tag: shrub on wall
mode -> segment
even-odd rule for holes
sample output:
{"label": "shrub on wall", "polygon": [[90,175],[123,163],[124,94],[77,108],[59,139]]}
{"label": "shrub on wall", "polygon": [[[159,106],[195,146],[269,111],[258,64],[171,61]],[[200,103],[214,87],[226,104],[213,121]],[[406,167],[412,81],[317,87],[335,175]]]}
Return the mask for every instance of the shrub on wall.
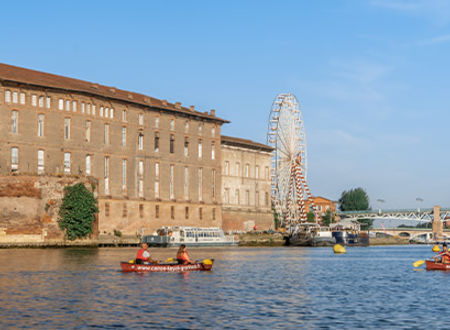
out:
{"label": "shrub on wall", "polygon": [[64,191],[64,195],[60,209],[58,222],[61,229],[65,231],[66,237],[70,240],[74,240],[78,238],[83,238],[92,233],[93,231],[93,223],[95,219],[95,214],[98,213],[97,201],[94,197],[93,193],[88,190],[83,183],[79,183],[72,186],[65,187]]}

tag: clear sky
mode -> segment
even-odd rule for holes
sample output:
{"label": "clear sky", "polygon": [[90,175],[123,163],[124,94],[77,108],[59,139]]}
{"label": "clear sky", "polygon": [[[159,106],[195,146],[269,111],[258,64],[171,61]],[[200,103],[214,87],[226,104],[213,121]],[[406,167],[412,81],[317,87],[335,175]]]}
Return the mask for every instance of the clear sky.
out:
{"label": "clear sky", "polygon": [[384,200],[383,208],[413,208],[419,206],[416,197],[422,198],[421,207],[441,206],[450,208],[450,64],[450,0],[419,0],[217,1],[10,1],[2,3],[0,15],[0,62],[86,80],[142,93],[188,106],[195,105],[201,112],[216,108],[216,114],[233,122],[222,127],[224,134],[265,142],[268,118],[272,102],[278,93],[290,92],[296,95],[302,106],[308,143],[308,180],[312,193],[337,200],[343,190],[361,186],[368,192],[373,209],[380,207],[379,198]]}

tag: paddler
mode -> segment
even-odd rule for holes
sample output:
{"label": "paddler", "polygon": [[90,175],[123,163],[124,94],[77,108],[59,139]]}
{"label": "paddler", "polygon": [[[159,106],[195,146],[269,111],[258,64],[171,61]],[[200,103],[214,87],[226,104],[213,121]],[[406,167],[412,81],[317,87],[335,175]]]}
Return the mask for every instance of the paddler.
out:
{"label": "paddler", "polygon": [[188,253],[186,249],[186,245],[185,244],[181,244],[177,253],[176,258],[177,258],[178,264],[194,264],[194,262],[190,260],[189,254]]}
{"label": "paddler", "polygon": [[148,244],[144,242],[141,246],[141,249],[138,250],[136,260],[136,264],[155,264],[159,263],[157,261],[152,259],[148,250]]}
{"label": "paddler", "polygon": [[437,255],[434,258],[437,263],[438,261],[438,257],[441,257],[440,262],[444,264],[450,264],[450,251],[448,251],[447,245],[445,242],[443,245],[442,252],[441,252]]}

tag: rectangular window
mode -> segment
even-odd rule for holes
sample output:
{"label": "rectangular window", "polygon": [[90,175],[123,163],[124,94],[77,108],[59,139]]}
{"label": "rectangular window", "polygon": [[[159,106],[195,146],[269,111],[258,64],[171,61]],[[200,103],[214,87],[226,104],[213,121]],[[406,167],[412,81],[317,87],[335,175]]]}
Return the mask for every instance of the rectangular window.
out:
{"label": "rectangular window", "polygon": [[14,172],[18,171],[19,167],[19,150],[17,147],[13,147],[12,149],[11,147],[11,171]]}
{"label": "rectangular window", "polygon": [[154,150],[155,152],[159,152],[159,133],[157,132],[155,132],[154,143]]}
{"label": "rectangular window", "polygon": [[85,172],[86,170],[86,175],[91,175],[91,155],[86,155],[85,164],[86,169]]}
{"label": "rectangular window", "polygon": [[258,179],[259,179],[259,167],[257,164],[255,167],[255,178]]}
{"label": "rectangular window", "polygon": [[154,191],[155,195],[155,198],[159,198],[159,163],[155,163],[155,187]]}
{"label": "rectangular window", "polygon": [[202,135],[202,126],[203,125],[199,124],[198,129],[198,135]]}
{"label": "rectangular window", "polygon": [[214,137],[215,137],[215,127],[211,128],[211,136]]}
{"label": "rectangular window", "polygon": [[58,108],[59,110],[63,110],[64,106],[64,101],[63,99],[59,99],[58,102]]}
{"label": "rectangular window", "polygon": [[259,205],[259,191],[256,191],[255,196],[255,206],[258,207],[259,207],[260,203]]}
{"label": "rectangular window", "polygon": [[127,161],[126,159],[122,159],[122,191],[126,191],[127,189]]}
{"label": "rectangular window", "polygon": [[38,150],[38,169],[37,167],[38,174],[43,174],[44,172],[44,150]]}
{"label": "rectangular window", "polygon": [[109,217],[110,211],[110,205],[109,203],[105,203],[105,217]]}
{"label": "rectangular window", "polygon": [[21,92],[20,95],[20,104],[23,105],[26,103],[26,94],[23,92]]}
{"label": "rectangular window", "polygon": [[11,101],[11,91],[7,90],[5,92],[5,101],[6,103],[10,103]]}
{"label": "rectangular window", "polygon": [[87,142],[90,142],[91,140],[91,121],[86,121],[85,124],[85,138]]}
{"label": "rectangular window", "polygon": [[107,156],[105,157],[104,158],[104,191],[105,195],[109,195],[110,194],[109,183],[109,157]]}
{"label": "rectangular window", "polygon": [[265,168],[265,179],[268,180],[269,178],[269,168],[267,165]]}
{"label": "rectangular window", "polygon": [[83,102],[81,102],[81,113],[84,114],[85,112],[85,103]]}
{"label": "rectangular window", "polygon": [[174,153],[174,139],[175,141],[174,135],[170,135],[170,153]]}
{"label": "rectangular window", "polygon": [[108,118],[109,118],[109,109],[107,106],[105,109],[105,117]]}
{"label": "rectangular window", "polygon": [[211,189],[212,193],[212,199],[214,200],[216,196],[216,170],[214,169],[212,169],[212,185]]}
{"label": "rectangular window", "polygon": [[92,108],[92,115],[95,116],[96,112],[96,107],[93,103]]}
{"label": "rectangular window", "polygon": [[245,164],[245,177],[247,177],[248,179],[249,175],[249,164],[247,164],[249,163]]}
{"label": "rectangular window", "polygon": [[90,115],[91,113],[91,105],[89,102],[87,105],[87,112],[86,110],[87,115]]}
{"label": "rectangular window", "polygon": [[184,156],[187,157],[188,157],[189,153],[189,140],[186,136],[185,138],[184,145]]}
{"label": "rectangular window", "polygon": [[202,140],[199,140],[198,143],[198,158],[202,158]]}
{"label": "rectangular window", "polygon": [[211,147],[211,159],[214,160],[215,160],[215,144],[216,143],[212,142]]}
{"label": "rectangular window", "polygon": [[268,192],[265,192],[265,206],[268,207],[269,205],[269,196]]}
{"label": "rectangular window", "polygon": [[138,195],[141,199],[144,195],[144,161],[142,160],[140,160],[138,164]]}
{"label": "rectangular window", "polygon": [[70,111],[70,100],[66,100],[65,103],[65,109],[66,111]]}
{"label": "rectangular window", "polygon": [[72,101],[72,111],[75,112],[77,111],[77,102],[76,101]]}
{"label": "rectangular window", "polygon": [[236,189],[235,194],[235,203],[236,205],[240,205],[240,193],[239,189]]}
{"label": "rectangular window", "polygon": [[212,219],[215,220],[216,220],[216,210],[214,207],[212,210]]}
{"label": "rectangular window", "polygon": [[235,167],[236,171],[236,175],[235,173],[236,176],[241,176],[240,169],[240,164],[241,163],[237,162]]}
{"label": "rectangular window", "polygon": [[144,124],[144,116],[141,112],[138,116],[138,122],[140,126],[143,126]]}
{"label": "rectangular window", "polygon": [[189,199],[189,169],[186,165],[186,167],[184,167],[184,199],[187,200]]}
{"label": "rectangular window", "polygon": [[224,200],[224,204],[229,204],[230,199],[229,198],[229,193],[230,189],[229,188],[225,188],[224,191],[224,197],[223,195]]}
{"label": "rectangular window", "polygon": [[159,205],[155,205],[155,218],[157,218],[158,220],[159,216]]}
{"label": "rectangular window", "polygon": [[122,127],[122,147],[126,147],[127,133],[127,129],[126,127]]}
{"label": "rectangular window", "polygon": [[170,120],[170,130],[173,130],[171,131],[175,130],[175,122],[172,118],[172,120]]}
{"label": "rectangular window", "polygon": [[110,118],[113,119],[114,117],[114,110],[112,107],[110,110]]}
{"label": "rectangular window", "polygon": [[229,175],[229,161],[225,161],[224,166],[224,173],[225,175]]}
{"label": "rectangular window", "polygon": [[171,213],[170,211],[171,215],[171,219],[174,220],[175,218],[175,210],[174,206],[172,206],[170,207]]}
{"label": "rectangular window", "polygon": [[189,122],[186,121],[185,124],[185,133],[187,134],[189,131]]}
{"label": "rectangular window", "polygon": [[139,150],[143,150],[144,136],[142,132],[140,132],[138,136],[138,148]]}
{"label": "rectangular window", "polygon": [[69,174],[71,173],[71,154],[67,152],[65,153],[64,154],[64,173]]}
{"label": "rectangular window", "polygon": [[186,206],[185,209],[185,218],[186,220],[189,219],[189,207]]}
{"label": "rectangular window", "polygon": [[139,212],[140,218],[144,218],[144,206],[143,204],[139,204]]}
{"label": "rectangular window", "polygon": [[109,124],[105,124],[104,127],[104,141],[105,145],[108,145],[110,143],[109,132]]}
{"label": "rectangular window", "polygon": [[174,193],[174,165],[170,165],[170,185],[169,189],[170,193],[170,199],[174,199],[175,198]]}
{"label": "rectangular window", "polygon": [[245,203],[247,206],[250,205],[250,194],[249,190],[246,190],[245,195]]}
{"label": "rectangular window", "polygon": [[44,107],[44,96],[40,96],[39,99],[39,107],[42,108]]}
{"label": "rectangular window", "polygon": [[11,113],[11,131],[13,134],[17,134],[18,132],[18,128],[19,112],[17,110],[13,110]]}
{"label": "rectangular window", "polygon": [[122,121],[125,122],[127,121],[127,114],[126,110],[122,110]]}
{"label": "rectangular window", "polygon": [[200,168],[198,170],[198,200],[201,201],[202,201],[202,196],[203,192],[202,188],[203,180],[203,170],[204,169]]}
{"label": "rectangular window", "polygon": [[100,106],[99,112],[99,116],[102,117],[104,116],[104,107],[102,106]]}
{"label": "rectangular window", "polygon": [[18,92],[13,92],[12,95],[12,103],[13,103],[17,104],[18,102]]}
{"label": "rectangular window", "polygon": [[202,208],[200,206],[199,211],[199,219],[202,220],[203,216]]}
{"label": "rectangular window", "polygon": [[122,217],[125,218],[127,217],[127,204],[125,203],[123,203]]}
{"label": "rectangular window", "polygon": [[70,138],[70,131],[71,119],[69,118],[65,118],[64,121],[64,138],[67,140],[71,139]]}
{"label": "rectangular window", "polygon": [[159,128],[159,117],[155,117],[155,128]]}
{"label": "rectangular window", "polygon": [[39,114],[38,117],[38,126],[37,133],[38,137],[43,137],[44,135],[44,122],[45,118],[44,114]]}
{"label": "rectangular window", "polygon": [[49,109],[51,108],[51,97],[46,97],[46,108]]}
{"label": "rectangular window", "polygon": [[35,95],[33,94],[31,98],[32,107],[33,106],[37,106],[37,95]]}

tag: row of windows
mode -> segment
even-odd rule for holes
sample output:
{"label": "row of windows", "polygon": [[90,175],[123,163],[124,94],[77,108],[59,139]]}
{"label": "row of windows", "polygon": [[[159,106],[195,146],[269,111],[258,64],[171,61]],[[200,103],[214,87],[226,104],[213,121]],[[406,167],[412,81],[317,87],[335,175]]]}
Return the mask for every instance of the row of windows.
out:
{"label": "row of windows", "polygon": [[[232,175],[229,161],[225,161],[224,166],[224,175]],[[243,176],[248,178],[249,176],[250,178],[250,164],[246,163],[244,167]],[[240,177],[240,163],[236,161],[235,166],[235,174]],[[253,176],[257,179],[260,179],[260,170],[259,165],[256,165],[255,168],[255,176]],[[269,168],[267,165],[265,168],[264,175],[264,177],[267,181],[269,178]]]}
{"label": "row of windows", "polygon": [[[230,200],[230,191],[229,187],[224,189],[223,200],[224,204],[230,204],[241,205],[240,192],[239,188],[235,190],[235,197],[234,201]],[[250,204],[250,190],[245,190],[245,194],[244,196],[245,200],[243,205],[249,206]],[[255,191],[255,206],[259,207],[260,205],[260,198],[259,191]],[[267,208],[269,205],[269,193],[265,191],[264,196],[264,204]]]}
{"label": "row of windows", "polygon": [[[7,90],[5,92],[5,102],[9,103],[25,105],[26,97],[26,93]],[[31,106],[38,106],[41,108],[51,108],[51,97],[46,97],[33,94],[31,96]],[[77,101],[59,98],[58,103],[58,109],[68,111],[77,112]],[[80,112],[84,114],[95,116],[96,114],[96,105],[89,103],[81,102]],[[113,119],[115,115],[115,109],[111,107],[100,106],[98,113],[100,117]],[[139,126],[144,126],[144,113],[138,113],[138,122]],[[175,120],[170,118],[169,129],[175,131]],[[122,110],[122,121],[127,123],[127,110]],[[159,129],[160,118],[155,116],[154,123],[154,127]],[[190,126],[188,120],[184,124],[184,132],[189,134],[189,128]],[[203,128],[202,124],[199,124],[198,129],[198,135],[202,135]],[[211,127],[211,136],[215,138],[215,127]]]}
{"label": "row of windows", "polygon": [[[128,211],[127,204],[123,202],[122,211],[122,217],[127,217]],[[105,216],[108,217],[110,216],[110,206],[109,202],[105,202]],[[145,214],[144,213],[144,205],[140,203],[139,208],[139,214],[140,218],[144,218]],[[184,210],[184,216],[186,220],[190,218],[190,209],[187,205]],[[155,218],[159,220],[160,214],[160,206],[155,204]],[[172,220],[176,219],[175,218],[175,207],[171,205],[170,210],[170,215]],[[198,206],[198,216],[201,221],[203,218],[203,208]],[[216,210],[217,209],[213,208],[211,213],[212,220],[216,220]],[[212,235],[216,233],[204,233],[205,235],[209,234]]]}
{"label": "row of windows", "polygon": [[[137,169],[137,193],[138,197],[144,197],[144,161],[139,159]],[[104,157],[104,195],[110,195],[110,156]],[[160,198],[160,167],[159,163],[155,163],[154,168],[154,190],[155,198]],[[185,200],[189,200],[189,175],[190,171],[188,165],[183,168],[183,196]],[[19,149],[16,147],[11,147],[11,171],[16,173],[19,169]],[[175,199],[175,189],[174,185],[175,179],[175,165],[170,164],[169,187],[169,199]],[[39,148],[37,155],[38,160],[37,171],[39,175],[45,173],[45,151]],[[65,174],[72,174],[72,157],[70,152],[65,152],[63,162],[63,170]],[[202,202],[203,196],[203,168],[197,168],[198,188],[198,199]],[[127,192],[127,159],[121,159],[122,173],[122,191]],[[216,196],[216,169],[211,169],[211,196],[214,200]],[[92,171],[92,161],[93,156],[89,154],[85,156],[85,175],[91,175]]]}

